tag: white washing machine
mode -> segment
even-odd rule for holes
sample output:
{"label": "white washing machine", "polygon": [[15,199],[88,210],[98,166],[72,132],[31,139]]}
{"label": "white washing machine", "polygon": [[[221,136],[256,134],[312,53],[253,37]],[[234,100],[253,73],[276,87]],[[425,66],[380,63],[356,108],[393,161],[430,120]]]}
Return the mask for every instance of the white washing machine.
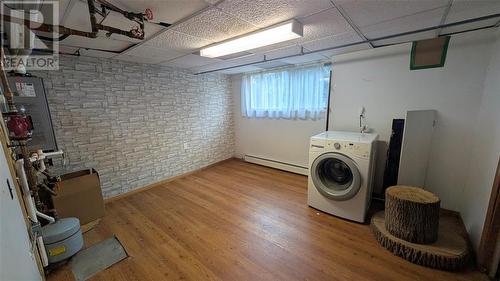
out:
{"label": "white washing machine", "polygon": [[377,134],[334,131],[328,131],[311,137],[310,142],[308,188],[308,202],[309,206],[330,214],[350,220],[360,222],[365,222],[366,214],[370,204],[374,174],[375,158]]}

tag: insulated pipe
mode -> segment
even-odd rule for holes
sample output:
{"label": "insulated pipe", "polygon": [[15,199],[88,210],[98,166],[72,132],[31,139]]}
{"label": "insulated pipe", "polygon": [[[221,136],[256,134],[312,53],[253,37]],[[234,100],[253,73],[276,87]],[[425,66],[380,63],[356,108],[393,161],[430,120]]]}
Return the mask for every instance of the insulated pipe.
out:
{"label": "insulated pipe", "polygon": [[[33,199],[30,194],[29,186],[24,168],[24,159],[20,159],[15,162],[16,169],[21,185],[20,183],[23,193],[24,201],[26,204],[28,215],[31,221],[38,224],[37,211]],[[42,263],[44,267],[48,265],[48,259],[43,240],[41,236],[36,237],[36,242],[39,251]]]}

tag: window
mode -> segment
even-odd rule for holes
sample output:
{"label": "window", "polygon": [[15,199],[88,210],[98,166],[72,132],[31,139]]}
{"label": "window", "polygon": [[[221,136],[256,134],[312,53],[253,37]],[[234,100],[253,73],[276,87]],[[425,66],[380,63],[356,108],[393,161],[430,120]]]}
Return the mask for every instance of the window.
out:
{"label": "window", "polygon": [[322,64],[304,67],[247,74],[243,76],[241,94],[241,105],[242,115],[246,117],[266,117],[270,118],[303,119],[318,119],[326,109],[328,98],[330,69],[330,65],[326,66]]}

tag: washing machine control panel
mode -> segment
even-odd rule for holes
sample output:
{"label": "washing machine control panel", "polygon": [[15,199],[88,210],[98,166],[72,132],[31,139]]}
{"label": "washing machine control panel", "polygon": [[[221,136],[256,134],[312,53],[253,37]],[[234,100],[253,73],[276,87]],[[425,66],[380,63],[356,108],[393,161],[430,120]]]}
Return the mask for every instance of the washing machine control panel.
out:
{"label": "washing machine control panel", "polygon": [[370,146],[369,144],[361,143],[356,143],[344,141],[340,141],[328,140],[326,142],[326,150],[331,151],[337,151],[345,153],[350,153],[348,154],[363,158],[369,158],[370,154]]}

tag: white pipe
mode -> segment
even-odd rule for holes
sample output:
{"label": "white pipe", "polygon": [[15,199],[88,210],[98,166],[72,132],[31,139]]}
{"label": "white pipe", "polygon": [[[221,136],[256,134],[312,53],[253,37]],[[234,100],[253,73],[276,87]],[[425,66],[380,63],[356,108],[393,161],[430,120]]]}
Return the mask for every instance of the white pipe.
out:
{"label": "white pipe", "polygon": [[30,161],[33,162],[56,156],[62,155],[65,153],[61,150],[54,152],[48,152],[46,153],[41,150],[38,150],[36,154],[35,152],[30,158]]}
{"label": "white pipe", "polygon": [[55,156],[63,155],[65,153],[61,150],[60,150],[53,152],[49,152],[45,153],[44,151],[43,155],[46,157],[44,158],[49,158]]}
{"label": "white pipe", "polygon": [[[28,215],[31,221],[38,224],[37,211],[33,199],[30,192],[26,174],[24,168],[24,159],[18,159],[15,164],[17,173],[20,180],[22,190],[23,190],[24,201],[26,202]],[[37,244],[41,259],[42,263],[44,267],[48,265],[48,259],[43,240],[41,236],[37,238]]]}
{"label": "white pipe", "polygon": [[37,210],[36,213],[37,216],[47,220],[50,222],[48,223],[54,223],[55,221],[56,220],[52,217],[41,212]]}

